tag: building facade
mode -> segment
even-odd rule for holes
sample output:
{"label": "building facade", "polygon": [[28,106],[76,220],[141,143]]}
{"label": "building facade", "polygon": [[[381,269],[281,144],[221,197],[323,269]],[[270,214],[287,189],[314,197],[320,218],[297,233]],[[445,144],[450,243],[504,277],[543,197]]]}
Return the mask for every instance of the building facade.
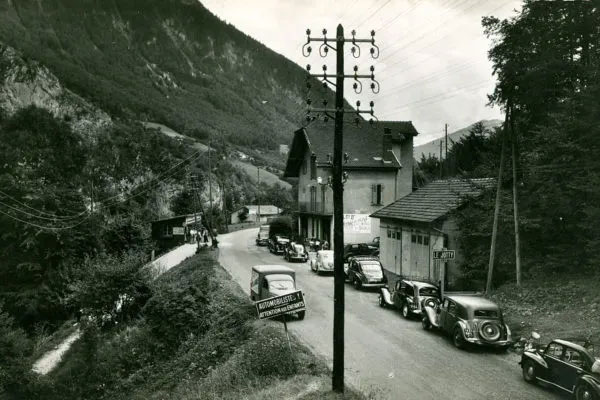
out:
{"label": "building facade", "polygon": [[[347,155],[347,160],[344,164],[344,171],[348,173],[348,178],[344,186],[344,242],[349,243],[368,242],[379,235],[379,220],[369,215],[386,205],[412,192],[413,139],[418,133],[411,122],[378,122],[376,130],[368,125],[360,128],[352,126],[344,127],[344,151]],[[333,236],[333,193],[329,181],[332,173],[333,135],[333,125],[318,121],[295,132],[287,161],[284,177],[298,178],[298,233],[305,237],[314,237],[326,240],[331,243]]]}
{"label": "building facade", "polygon": [[[459,230],[452,212],[462,206],[471,198],[479,196],[494,185],[495,180],[490,178],[466,180],[441,180],[433,182],[373,213],[372,217],[380,220],[380,259],[385,269],[399,276],[438,282],[443,279],[451,286],[461,276],[458,267],[462,262],[462,256],[458,246]],[[442,277],[441,262],[433,259],[433,251],[442,249],[455,250],[455,259],[445,263],[445,276]]]}
{"label": "building facade", "polygon": [[156,220],[151,223],[151,235],[156,244],[156,249],[161,253],[172,248],[182,245],[190,240],[190,231],[200,229],[203,224],[203,217],[201,213],[194,214],[183,215]]}

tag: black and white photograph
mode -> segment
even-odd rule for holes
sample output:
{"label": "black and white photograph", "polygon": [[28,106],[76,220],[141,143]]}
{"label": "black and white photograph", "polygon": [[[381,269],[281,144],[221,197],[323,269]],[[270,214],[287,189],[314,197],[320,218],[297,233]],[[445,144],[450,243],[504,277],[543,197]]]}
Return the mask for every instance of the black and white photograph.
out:
{"label": "black and white photograph", "polygon": [[0,400],[600,400],[600,1],[589,0],[0,0]]}

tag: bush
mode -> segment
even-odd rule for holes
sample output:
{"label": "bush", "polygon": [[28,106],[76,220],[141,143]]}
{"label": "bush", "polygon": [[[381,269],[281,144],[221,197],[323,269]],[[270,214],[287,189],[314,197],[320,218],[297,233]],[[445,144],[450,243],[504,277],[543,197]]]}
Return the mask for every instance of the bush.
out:
{"label": "bush", "polygon": [[14,321],[3,309],[2,303],[0,306],[0,398],[5,391],[10,393],[18,390],[22,383],[24,378],[29,372],[30,367],[28,358],[31,354],[32,346],[24,331],[14,325]]}
{"label": "bush", "polygon": [[270,236],[280,235],[289,236],[292,232],[292,221],[291,217],[277,217],[270,222],[270,231],[269,229]]}

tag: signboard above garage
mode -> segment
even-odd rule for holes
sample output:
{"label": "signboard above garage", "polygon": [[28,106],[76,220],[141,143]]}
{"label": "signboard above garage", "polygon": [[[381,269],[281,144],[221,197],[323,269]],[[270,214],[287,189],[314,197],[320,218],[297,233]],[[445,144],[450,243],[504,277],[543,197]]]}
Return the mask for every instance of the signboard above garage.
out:
{"label": "signboard above garage", "polygon": [[344,214],[344,233],[360,233],[371,234],[371,219],[368,214]]}

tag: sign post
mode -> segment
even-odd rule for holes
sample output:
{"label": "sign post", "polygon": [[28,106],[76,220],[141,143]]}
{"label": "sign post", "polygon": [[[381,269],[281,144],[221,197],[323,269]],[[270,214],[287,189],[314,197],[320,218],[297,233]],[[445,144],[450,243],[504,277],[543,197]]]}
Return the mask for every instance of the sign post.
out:
{"label": "sign post", "polygon": [[441,249],[443,250],[433,250],[433,260],[439,260],[440,264],[440,290],[443,297],[445,291],[446,271],[446,261],[455,259],[455,250]]}
{"label": "sign post", "polygon": [[292,353],[291,345],[287,325],[287,314],[291,313],[302,312],[306,309],[302,291],[298,290],[284,295],[269,298],[255,303],[259,319],[273,318],[282,315],[283,317],[284,327],[288,343],[290,354]]}

